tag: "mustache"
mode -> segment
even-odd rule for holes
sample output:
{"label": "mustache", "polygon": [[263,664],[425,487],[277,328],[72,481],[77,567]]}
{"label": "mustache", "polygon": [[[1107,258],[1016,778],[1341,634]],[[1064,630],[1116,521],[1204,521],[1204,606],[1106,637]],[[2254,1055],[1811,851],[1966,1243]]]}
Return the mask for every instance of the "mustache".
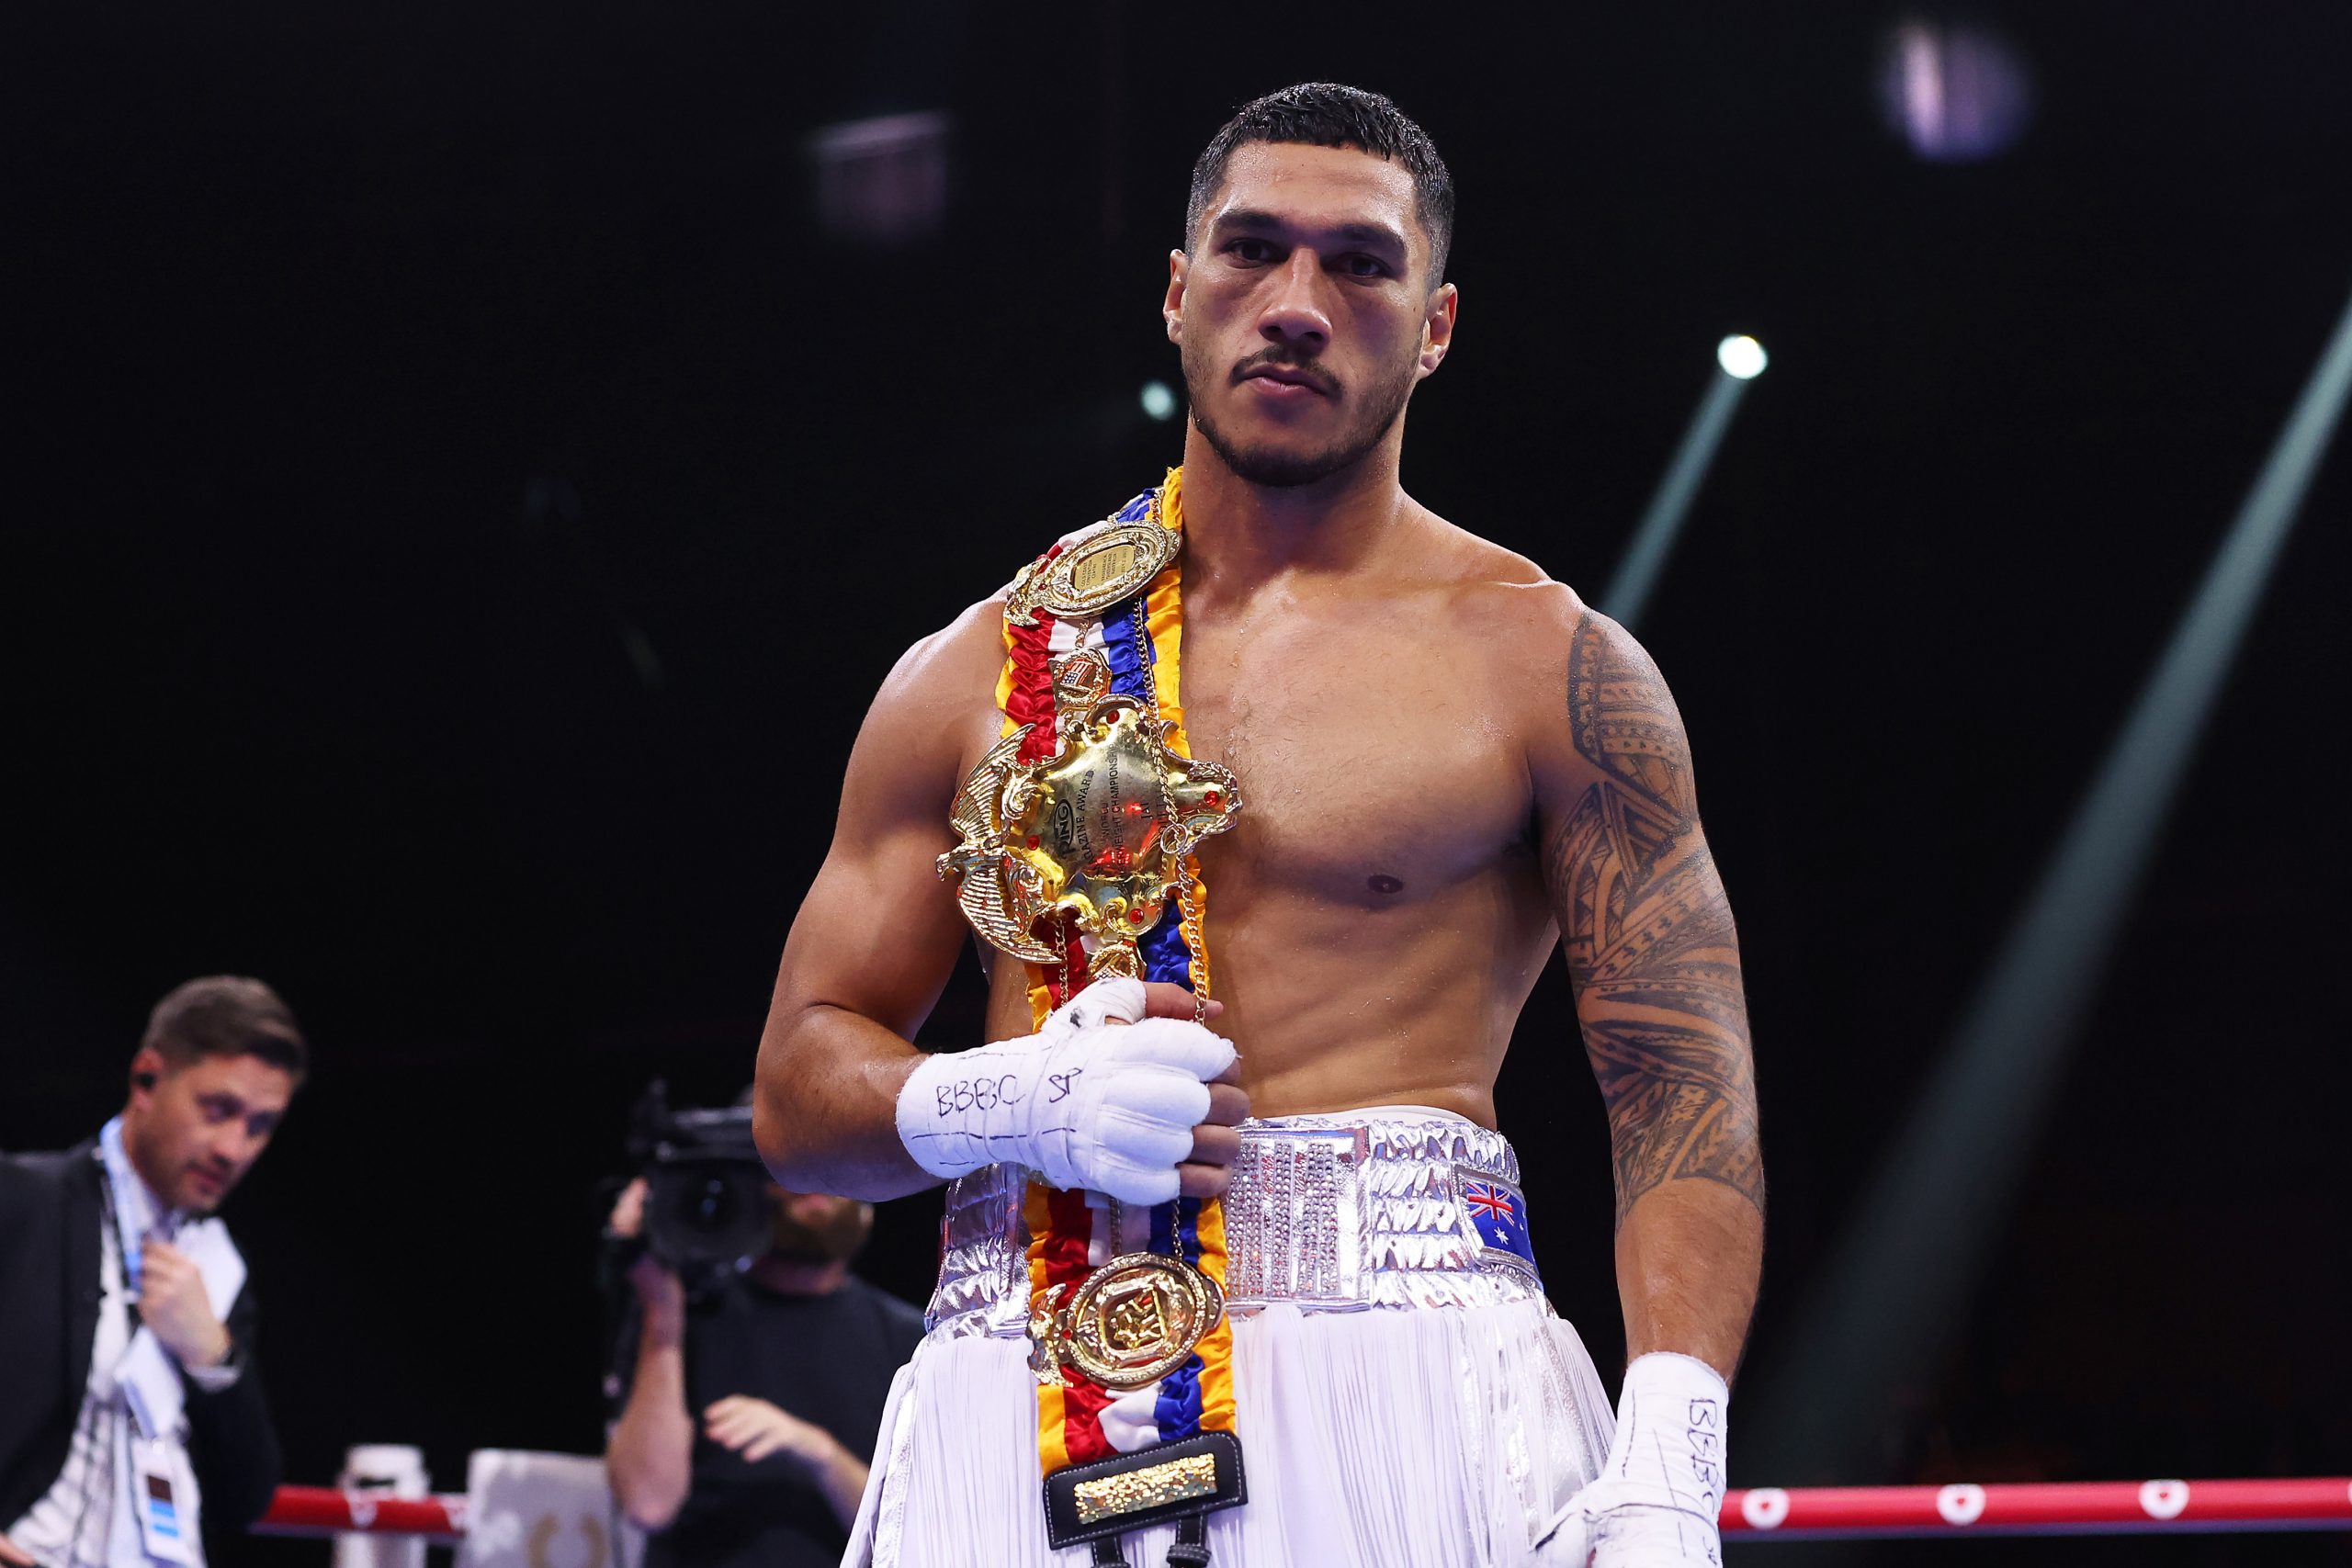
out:
{"label": "mustache", "polygon": [[1339,383],[1310,356],[1286,345],[1276,344],[1236,365],[1231,376],[1231,384],[1237,385],[1261,370],[1279,367],[1293,371],[1328,396],[1336,397],[1340,390]]}

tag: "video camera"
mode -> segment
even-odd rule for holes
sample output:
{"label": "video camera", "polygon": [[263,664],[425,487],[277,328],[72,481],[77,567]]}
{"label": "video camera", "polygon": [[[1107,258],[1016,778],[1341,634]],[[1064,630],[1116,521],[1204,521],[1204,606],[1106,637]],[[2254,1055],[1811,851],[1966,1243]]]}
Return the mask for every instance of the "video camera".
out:
{"label": "video camera", "polygon": [[642,1239],[650,1254],[679,1273],[691,1293],[702,1294],[725,1276],[742,1271],[768,1250],[771,1239],[771,1179],[754,1145],[751,1108],[672,1111],[664,1079],[653,1079],[634,1110],[627,1151],[647,1183]]}

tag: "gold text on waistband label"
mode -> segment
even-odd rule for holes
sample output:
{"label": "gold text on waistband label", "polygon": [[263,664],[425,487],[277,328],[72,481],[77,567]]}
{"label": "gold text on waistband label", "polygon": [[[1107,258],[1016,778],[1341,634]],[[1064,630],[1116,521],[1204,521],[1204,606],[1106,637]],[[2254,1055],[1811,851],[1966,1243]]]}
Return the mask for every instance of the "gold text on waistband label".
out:
{"label": "gold text on waistband label", "polygon": [[1074,1489],[1075,1513],[1081,1527],[1147,1508],[1215,1494],[1216,1487],[1214,1455],[1201,1453],[1134,1471],[1080,1483]]}

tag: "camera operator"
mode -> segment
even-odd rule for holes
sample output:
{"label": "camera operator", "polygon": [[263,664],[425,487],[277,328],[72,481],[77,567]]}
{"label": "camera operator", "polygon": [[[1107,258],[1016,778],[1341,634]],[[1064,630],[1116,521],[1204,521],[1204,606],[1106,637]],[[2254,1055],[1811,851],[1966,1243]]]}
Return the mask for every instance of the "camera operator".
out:
{"label": "camera operator", "polygon": [[687,1279],[664,1256],[662,1214],[647,1215],[649,1182],[641,1176],[623,1191],[607,1225],[613,1238],[650,1242],[628,1272],[639,1322],[626,1332],[616,1382],[626,1396],[608,1435],[605,1461],[614,1495],[630,1519],[650,1533],[644,1568],[710,1568],[736,1564],[777,1568],[838,1564],[860,1500],[891,1380],[922,1335],[921,1313],[851,1274],[848,1266],[871,1230],[871,1206],[839,1197],[784,1192],[756,1172],[767,1215],[764,1250],[746,1268],[694,1269]]}
{"label": "camera operator", "polygon": [[278,1481],[279,1450],[252,1362],[255,1299],[226,1227],[211,1213],[269,1145],[307,1068],[307,1046],[288,1007],[259,980],[223,976],[188,981],[159,1002],[130,1066],[129,1101],[95,1138],[64,1152],[0,1157],[0,1563],[56,1568],[202,1567],[204,1526],[239,1529],[266,1511]]}

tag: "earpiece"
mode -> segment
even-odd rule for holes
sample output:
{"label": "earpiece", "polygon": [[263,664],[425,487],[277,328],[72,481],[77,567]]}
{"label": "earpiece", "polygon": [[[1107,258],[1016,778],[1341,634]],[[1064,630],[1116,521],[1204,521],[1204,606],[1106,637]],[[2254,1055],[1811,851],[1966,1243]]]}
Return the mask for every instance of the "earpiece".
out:
{"label": "earpiece", "polygon": [[141,1071],[133,1075],[132,1081],[137,1087],[152,1089],[157,1082],[157,1075],[151,1071]]}

